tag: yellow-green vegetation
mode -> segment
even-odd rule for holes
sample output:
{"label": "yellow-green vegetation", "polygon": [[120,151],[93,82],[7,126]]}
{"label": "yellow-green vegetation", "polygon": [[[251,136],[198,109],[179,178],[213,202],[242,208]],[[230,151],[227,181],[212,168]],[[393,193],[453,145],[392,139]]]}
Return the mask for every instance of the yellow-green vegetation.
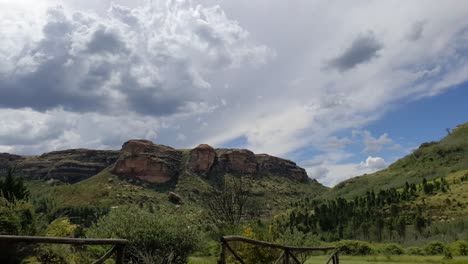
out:
{"label": "yellow-green vegetation", "polygon": [[[378,263],[395,264],[411,264],[415,263],[426,264],[463,264],[468,263],[468,257],[455,257],[449,260],[445,259],[441,256],[411,256],[407,255],[399,256],[389,256],[377,255],[375,256],[340,256],[340,262],[346,264],[358,264],[365,263],[374,264]],[[212,257],[190,257],[188,263],[191,264],[216,264],[216,258]],[[305,262],[305,264],[324,264],[327,260],[329,256],[314,256]]]}
{"label": "yellow-green vegetation", "polygon": [[[440,256],[371,256],[367,257],[357,256],[340,256],[340,263],[351,264],[369,263],[370,264],[378,263],[397,264],[395,263],[404,264],[410,264],[414,263],[427,264],[463,264],[468,263],[468,257],[454,257],[453,259],[447,260]],[[314,257],[308,260],[305,264],[322,264],[326,262],[327,258],[326,256],[317,256],[319,257]]]}
{"label": "yellow-green vegetation", "polygon": [[381,189],[396,188],[400,188],[404,186],[405,182],[414,183],[421,183],[423,178],[430,180],[439,177],[444,177],[450,173],[468,169],[468,123],[459,126],[455,129],[447,136],[438,142],[423,143],[417,150],[392,164],[386,169],[372,174],[364,175],[350,179],[339,184],[328,192],[324,193],[323,198],[331,198],[339,196],[346,198],[351,198],[357,195],[361,195],[368,191],[372,190],[377,191]]}
{"label": "yellow-green vegetation", "polygon": [[[27,194],[18,199],[0,199],[0,233],[82,237],[116,237],[130,239],[130,246],[126,258],[141,263],[167,261],[174,263],[215,264],[220,252],[219,237],[223,235],[238,235],[259,240],[295,246],[337,246],[341,252],[341,263],[468,263],[468,123],[456,129],[442,141],[422,144],[417,151],[394,163],[386,170],[349,180],[330,190],[313,181],[302,183],[278,176],[266,175],[255,178],[239,175],[196,175],[183,170],[177,179],[164,184],[152,184],[133,178],[115,176],[107,169],[88,179],[72,184],[65,184],[55,180],[26,182]],[[78,263],[89,262],[103,254],[106,249],[100,246],[74,247],[61,245],[35,247],[34,251],[21,249],[23,253],[17,254],[19,248],[9,247],[15,258],[34,255],[29,263]],[[269,263],[278,257],[280,252],[236,242],[232,245],[247,263]],[[324,263],[328,254],[311,256],[306,263]],[[183,160],[187,159],[189,150],[183,150]],[[7,184],[5,188],[11,190],[15,184]],[[227,261],[235,262],[230,255]]]}

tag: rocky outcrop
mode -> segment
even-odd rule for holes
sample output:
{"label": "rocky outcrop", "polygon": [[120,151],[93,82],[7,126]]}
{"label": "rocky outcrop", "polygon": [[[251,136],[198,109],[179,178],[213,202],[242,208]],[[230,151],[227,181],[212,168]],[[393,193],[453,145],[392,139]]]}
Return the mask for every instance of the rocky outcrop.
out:
{"label": "rocky outcrop", "polygon": [[168,195],[168,200],[174,203],[181,203],[182,201],[182,197],[178,194],[174,192],[169,192]]}
{"label": "rocky outcrop", "polygon": [[111,170],[113,174],[142,180],[153,183],[164,183],[176,179],[182,171],[188,171],[198,176],[211,178],[228,173],[252,176],[256,178],[271,175],[284,177],[296,181],[304,182],[309,179],[304,169],[298,166],[294,162],[265,154],[255,154],[249,150],[243,149],[213,149],[210,145],[202,144],[188,152],[177,150],[167,146],[155,144],[146,140],[131,140],[124,143],[120,151],[77,149],[50,152],[37,156],[21,156],[5,153],[0,153],[0,174],[8,165],[15,164],[25,178],[32,179],[51,179],[69,183],[78,182],[97,174],[107,167],[112,165]]}
{"label": "rocky outcrop", "polygon": [[303,182],[309,179],[305,169],[298,166],[293,162],[289,160],[283,159],[265,154],[257,154],[256,157],[260,174],[278,175],[283,176],[292,180],[299,181]]}
{"label": "rocky outcrop", "polygon": [[217,159],[217,155],[214,149],[210,146],[206,144],[201,144],[189,152],[189,156],[187,162],[187,169],[193,172],[197,173],[206,174],[210,172]]}
{"label": "rocky outcrop", "polygon": [[118,159],[115,164],[111,172],[118,175],[123,176],[134,177],[152,183],[163,183],[171,180],[178,176],[181,168],[181,163],[182,153],[179,151],[167,146],[154,144],[150,141],[144,140],[130,140],[123,145]]}
{"label": "rocky outcrop", "polygon": [[78,149],[71,149],[69,150],[49,152],[39,156],[25,157],[17,162],[18,168],[25,178],[32,179],[55,179],[64,182],[73,183],[90,177],[98,173],[115,162],[118,155],[118,151]]}
{"label": "rocky outcrop", "polygon": [[9,166],[14,166],[17,162],[24,159],[24,157],[18,155],[6,153],[0,153],[0,173],[2,174],[6,172],[7,168],[11,167]]}
{"label": "rocky outcrop", "polygon": [[220,170],[225,172],[255,175],[258,171],[256,158],[254,153],[249,150],[245,149],[217,149],[218,158],[218,162]]}

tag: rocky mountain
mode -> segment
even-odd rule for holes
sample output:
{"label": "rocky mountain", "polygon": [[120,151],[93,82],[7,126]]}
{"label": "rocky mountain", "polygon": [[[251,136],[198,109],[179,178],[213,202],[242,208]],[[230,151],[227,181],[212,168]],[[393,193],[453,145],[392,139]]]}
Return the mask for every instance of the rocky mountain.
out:
{"label": "rocky mountain", "polygon": [[4,169],[9,164],[14,163],[26,179],[52,179],[68,183],[78,182],[97,174],[109,166],[111,174],[124,177],[133,178],[151,183],[163,183],[175,180],[184,172],[188,172],[204,178],[210,178],[226,174],[248,175],[255,179],[259,179],[265,176],[277,176],[284,177],[297,182],[315,181],[308,178],[306,171],[292,161],[264,154],[255,154],[249,150],[243,149],[215,149],[207,144],[202,144],[191,150],[178,150],[167,146],[155,144],[147,140],[130,140],[124,143],[120,151],[106,150],[73,149],[46,153],[39,156],[22,156],[5,153],[0,154],[0,170]]}
{"label": "rocky mountain", "polygon": [[84,149],[69,149],[71,150],[56,151],[45,153],[39,156],[22,156],[4,153],[0,155],[0,170],[4,170],[8,164],[15,164],[17,168],[26,179],[53,179],[69,183],[74,183],[90,177],[98,173],[115,162],[118,156],[119,151],[92,150]]}

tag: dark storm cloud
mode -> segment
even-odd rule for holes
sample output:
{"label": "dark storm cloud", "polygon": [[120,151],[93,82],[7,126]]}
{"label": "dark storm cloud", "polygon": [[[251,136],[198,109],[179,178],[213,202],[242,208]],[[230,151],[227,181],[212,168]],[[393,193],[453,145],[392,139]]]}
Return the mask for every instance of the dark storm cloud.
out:
{"label": "dark storm cloud", "polygon": [[424,21],[418,21],[413,24],[408,34],[407,35],[407,39],[410,41],[415,41],[421,38],[423,34],[425,25],[427,23]]}
{"label": "dark storm cloud", "polygon": [[87,51],[91,53],[100,53],[104,52],[113,53],[119,53],[123,51],[126,51],[124,42],[119,39],[119,36],[112,32],[107,31],[106,28],[101,28],[94,32],[91,40],[87,46]]}
{"label": "dark storm cloud", "polygon": [[237,66],[241,63],[257,59],[262,62],[266,53],[266,47],[252,45],[247,39],[247,33],[233,21],[228,20],[222,10],[215,8],[203,8],[191,9],[181,4],[173,3],[165,10],[156,10],[144,7],[134,10],[113,5],[106,18],[77,11],[69,16],[62,7],[49,9],[42,30],[42,37],[33,43],[17,43],[24,46],[21,52],[0,62],[0,108],[30,108],[42,112],[57,108],[73,112],[89,112],[112,113],[116,111],[130,111],[146,115],[165,116],[175,114],[185,109],[187,104],[203,101],[200,90],[212,87],[205,78],[206,74]]}
{"label": "dark storm cloud", "polygon": [[360,64],[369,62],[370,61],[378,56],[378,51],[384,47],[382,45],[371,32],[369,34],[358,36],[351,44],[342,54],[328,62],[328,68],[334,68],[342,72],[349,70],[355,67]]}

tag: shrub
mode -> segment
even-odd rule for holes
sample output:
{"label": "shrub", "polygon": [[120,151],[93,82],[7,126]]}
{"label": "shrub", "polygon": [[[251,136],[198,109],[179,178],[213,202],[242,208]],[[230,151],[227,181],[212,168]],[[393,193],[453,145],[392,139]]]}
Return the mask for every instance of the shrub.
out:
{"label": "shrub", "polygon": [[283,233],[280,238],[281,243],[286,245],[293,246],[307,246],[312,247],[320,245],[320,241],[318,237],[317,236],[310,233],[304,233],[300,231],[298,231],[295,227],[291,230],[288,229],[285,233]]}
{"label": "shrub", "polygon": [[463,256],[468,256],[468,243],[467,241],[459,240],[454,242],[449,245],[449,248],[454,255]]}
{"label": "shrub", "polygon": [[390,255],[401,255],[405,253],[405,251],[400,245],[393,243],[389,243],[391,244],[384,244],[379,248],[379,252]]}
{"label": "shrub", "polygon": [[[199,240],[198,231],[180,216],[167,215],[161,212],[151,213],[146,210],[134,207],[114,209],[108,214],[99,219],[97,223],[87,230],[87,236],[101,238],[122,238],[130,240],[126,252],[126,257],[129,262],[142,263],[186,263],[188,257],[197,247]],[[103,248],[101,253],[105,253]]]}
{"label": "shrub", "polygon": [[[37,248],[36,253],[38,259],[43,263],[78,263],[83,262],[79,255],[75,253],[75,248],[70,245],[58,244],[44,244]],[[64,217],[61,217],[51,222],[47,227],[45,233],[46,236],[55,237],[72,237],[73,233],[77,228],[77,226],[71,223],[69,219]]]}
{"label": "shrub", "polygon": [[[232,243],[230,244],[234,249],[239,256],[243,259],[245,263],[271,263],[277,259],[280,253],[279,249],[274,249],[266,247],[257,246],[242,242],[239,242],[234,244]],[[253,239],[273,242],[269,232],[261,232],[260,230],[256,230],[251,226],[244,226],[241,236]],[[228,263],[238,263],[231,254],[228,258]]]}
{"label": "shrub", "polygon": [[363,241],[351,240],[341,240],[343,241],[339,241],[336,245],[337,246],[340,253],[346,255],[368,255],[372,254],[374,250],[373,250],[372,246],[368,243]]}
{"label": "shrub", "polygon": [[424,250],[418,247],[409,247],[411,248],[407,248],[407,253],[410,255],[424,255]]}
{"label": "shrub", "polygon": [[[35,217],[32,206],[30,203],[23,201],[15,201],[17,200],[10,201],[3,197],[0,197],[0,235],[32,235],[36,232]],[[0,245],[1,252],[0,257],[0,263],[18,263],[20,259],[30,251],[31,247],[29,246],[22,246],[18,244],[14,244],[3,242]]]}
{"label": "shrub", "polygon": [[446,248],[444,244],[441,242],[437,241],[433,241],[424,246],[424,251],[426,255],[442,255],[444,252]]}

